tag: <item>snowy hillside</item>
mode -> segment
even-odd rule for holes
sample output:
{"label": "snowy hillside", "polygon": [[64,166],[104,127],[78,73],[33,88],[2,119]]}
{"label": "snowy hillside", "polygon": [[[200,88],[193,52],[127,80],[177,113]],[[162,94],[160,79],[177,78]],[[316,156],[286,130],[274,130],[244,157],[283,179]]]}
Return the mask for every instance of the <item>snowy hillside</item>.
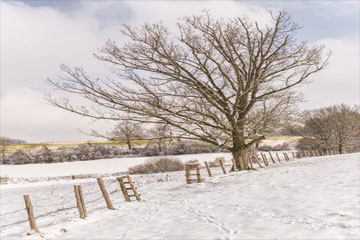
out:
{"label": "snowy hillside", "polygon": [[[345,239],[360,239],[360,153],[300,159],[252,171],[224,174],[218,169],[213,169],[214,177],[209,178],[203,168],[201,174],[205,179],[203,183],[186,185],[184,172],[179,172],[133,177],[143,201],[126,203],[114,178],[105,179],[106,186],[116,210],[107,210],[95,180],[73,180],[53,182],[1,185],[1,206],[0,211],[1,239],[161,239]],[[35,216],[45,215],[36,220],[41,234],[25,235],[30,230],[23,201],[23,194],[29,194],[33,203]],[[88,218],[84,220],[79,219],[72,186],[79,182],[83,187],[88,214]],[[52,211],[55,213],[45,214]]]}

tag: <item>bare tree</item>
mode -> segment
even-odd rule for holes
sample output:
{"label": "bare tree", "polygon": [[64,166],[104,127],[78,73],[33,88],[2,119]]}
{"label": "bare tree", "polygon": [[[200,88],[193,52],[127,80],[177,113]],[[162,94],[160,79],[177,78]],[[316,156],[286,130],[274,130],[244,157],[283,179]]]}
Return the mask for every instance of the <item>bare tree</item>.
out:
{"label": "bare tree", "polygon": [[167,139],[171,142],[172,136],[172,132],[170,126],[166,124],[156,124],[148,130],[148,135],[150,140],[151,139],[157,142],[159,152],[162,152],[163,148],[164,140]]}
{"label": "bare tree", "polygon": [[8,148],[12,143],[11,139],[7,137],[0,137],[0,145],[1,159],[5,159],[5,155]]}
{"label": "bare tree", "polygon": [[324,152],[329,149],[333,148],[334,144],[332,136],[333,136],[332,121],[330,117],[329,118],[329,113],[327,108],[320,108],[322,109],[317,109],[304,111],[302,115],[302,119],[304,126],[297,128],[298,134],[304,138],[300,141],[300,145],[304,145],[305,149],[320,149]]}
{"label": "bare tree", "polygon": [[304,111],[302,115],[303,126],[294,127],[292,131],[296,131],[303,138],[300,144],[302,148],[311,149],[320,149],[325,152],[327,150],[337,148],[341,154],[344,148],[354,143],[359,140],[360,126],[360,115],[358,107],[352,107],[342,104],[328,107]]}
{"label": "bare tree", "polygon": [[115,41],[108,41],[96,58],[112,64],[116,68],[119,79],[107,79],[101,80],[91,79],[82,68],[71,68],[64,65],[60,66],[66,74],[60,81],[48,80],[50,84],[61,90],[82,96],[96,105],[92,108],[79,107],[70,103],[69,99],[59,99],[47,96],[49,102],[56,106],[81,115],[97,119],[123,120],[127,119],[145,123],[166,123],[176,130],[177,137],[199,140],[227,149],[232,152],[234,159],[243,158],[238,163],[241,170],[248,169],[247,154],[249,147],[280,124],[288,114],[289,108],[297,99],[292,91],[293,87],[305,82],[309,77],[323,69],[331,53],[324,56],[324,46],[310,46],[306,43],[298,43],[295,37],[298,27],[286,12],[270,13],[269,25],[263,26],[244,17],[240,17],[227,20],[213,18],[207,11],[203,15],[186,17],[177,24],[179,31],[177,35],[171,34],[167,28],[160,23],[154,24],[146,24],[139,28],[124,26],[121,33],[130,41],[119,47]]}
{"label": "bare tree", "polygon": [[126,141],[127,144],[129,149],[133,148],[132,147],[131,142],[133,140],[137,140],[144,139],[145,137],[144,129],[142,127],[139,123],[127,120],[125,120],[116,124],[116,125],[109,135],[106,137],[110,140],[119,140]]}
{"label": "bare tree", "polygon": [[340,105],[335,105],[328,108],[330,120],[334,135],[334,140],[338,149],[340,154],[344,152],[343,151],[344,147],[354,144],[360,140],[358,136],[360,132],[360,112],[358,107],[351,108],[350,106],[343,104]]}

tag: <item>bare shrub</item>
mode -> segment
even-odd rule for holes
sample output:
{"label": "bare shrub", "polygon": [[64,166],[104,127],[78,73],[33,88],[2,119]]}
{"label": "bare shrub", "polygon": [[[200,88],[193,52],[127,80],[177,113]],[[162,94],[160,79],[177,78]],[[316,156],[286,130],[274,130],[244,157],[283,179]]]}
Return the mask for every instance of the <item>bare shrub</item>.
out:
{"label": "bare shrub", "polygon": [[178,142],[174,143],[165,150],[166,154],[171,155],[191,154],[204,153],[220,152],[219,151],[220,149],[216,147],[209,144],[197,141],[181,141],[183,142]]}
{"label": "bare shrub", "polygon": [[275,151],[290,150],[290,144],[286,142],[282,143],[284,144],[279,144],[274,146],[268,145],[262,145],[257,148],[258,151]]}
{"label": "bare shrub", "polygon": [[154,158],[147,160],[144,164],[140,164],[133,167],[129,168],[129,174],[143,174],[160,173],[185,170],[184,169],[184,165],[179,159],[175,158],[163,157],[159,157],[161,158]]}
{"label": "bare shrub", "polygon": [[160,154],[159,149],[157,145],[151,142],[149,143],[140,151],[140,155],[147,156],[158,156]]}

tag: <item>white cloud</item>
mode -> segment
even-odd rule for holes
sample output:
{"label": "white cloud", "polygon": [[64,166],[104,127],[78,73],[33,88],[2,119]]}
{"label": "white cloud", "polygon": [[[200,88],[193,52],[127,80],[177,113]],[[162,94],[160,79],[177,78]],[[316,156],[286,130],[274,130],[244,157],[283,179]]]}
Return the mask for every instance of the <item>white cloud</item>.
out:
{"label": "white cloud", "polygon": [[332,54],[329,66],[317,75],[311,78],[315,81],[310,84],[304,86],[300,89],[305,95],[307,102],[300,105],[303,109],[307,108],[322,107],[334,104],[344,103],[352,105],[360,103],[359,87],[360,81],[360,52],[359,45],[360,35],[355,35],[351,38],[329,39],[324,39],[320,40],[315,44],[324,44],[327,48],[332,50]]}
{"label": "white cloud", "polygon": [[[77,131],[78,127],[82,129],[94,128],[107,131],[110,123],[99,123],[95,126],[88,123],[91,121],[48,105],[43,99],[43,93],[53,91],[44,83],[47,76],[55,80],[60,72],[59,65],[63,63],[73,66],[79,66],[84,67],[90,76],[104,76],[108,74],[108,66],[101,63],[92,57],[92,53],[96,52],[108,38],[121,41],[119,28],[121,24],[140,25],[146,22],[156,22],[161,20],[173,29],[178,18],[185,15],[198,14],[205,8],[209,9],[214,16],[226,18],[245,14],[252,18],[265,22],[267,18],[265,7],[252,5],[247,2],[223,1],[170,1],[85,1],[69,12],[63,12],[47,7],[31,7],[22,3],[1,1],[0,41],[1,73],[1,135],[25,139],[29,141],[74,140],[89,139]],[[358,81],[359,73],[356,65],[359,61],[358,46],[358,35],[352,40],[324,40],[323,42],[333,48],[335,54],[327,71],[320,75],[314,83],[303,88],[305,92],[305,96],[310,102],[304,106],[308,107],[328,104],[337,101],[352,102],[356,93],[354,82]],[[348,93],[339,92],[339,79],[336,75],[342,76],[342,81],[346,81]],[[315,94],[314,88],[319,89]]]}
{"label": "white cloud", "polygon": [[104,121],[95,123],[90,120],[71,113],[64,110],[57,109],[44,102],[43,93],[29,89],[20,88],[20,89],[13,90],[2,99],[1,105],[2,119],[1,123],[2,127],[1,131],[1,135],[37,142],[58,141],[64,141],[81,140],[85,141],[93,138],[82,134],[78,131],[79,127],[83,131],[89,132],[90,129],[108,130],[110,123]]}

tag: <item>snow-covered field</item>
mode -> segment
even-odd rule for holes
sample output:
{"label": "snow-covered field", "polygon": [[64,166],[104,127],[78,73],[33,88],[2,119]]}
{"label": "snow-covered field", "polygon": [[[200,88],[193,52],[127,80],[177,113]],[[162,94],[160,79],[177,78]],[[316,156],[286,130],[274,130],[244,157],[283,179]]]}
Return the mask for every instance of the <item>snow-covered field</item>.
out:
{"label": "snow-covered field", "polygon": [[[232,173],[224,175],[218,168],[214,169],[214,177],[208,178],[204,168],[201,175],[205,178],[204,183],[185,184],[184,172],[179,172],[133,177],[143,201],[126,203],[114,178],[104,179],[116,210],[107,210],[95,179],[52,181],[48,182],[1,185],[0,220],[1,230],[0,235],[1,239],[153,239],[360,239],[360,153],[350,154],[299,159],[253,171]],[[45,215],[36,220],[41,233],[25,236],[29,230],[23,199],[23,194],[29,194],[33,203],[36,216]],[[88,218],[84,220],[79,219],[72,187],[77,183],[81,184],[84,190],[88,213]],[[16,173],[16,167],[26,166],[9,166],[14,168],[6,171]],[[197,155],[199,160],[205,160],[206,156]],[[79,162],[77,167],[84,167],[84,162]],[[50,170],[41,175],[52,174]],[[121,171],[113,168],[113,172]],[[80,170],[69,169],[75,172]],[[55,213],[45,214],[52,211]]]}
{"label": "snow-covered field", "polygon": [[[129,157],[127,158],[121,158],[105,159],[84,161],[42,164],[9,165],[0,165],[0,172],[2,177],[6,176],[12,178],[17,178],[21,177],[24,178],[39,177],[37,178],[46,177],[52,177],[67,176],[83,174],[101,174],[119,172],[124,172],[128,171],[128,168],[144,162],[153,157]],[[191,154],[171,156],[172,155],[166,156],[177,158],[185,162],[186,161],[195,159],[202,163],[205,161],[212,161],[219,157],[224,157],[226,162],[230,163],[232,158],[231,153],[207,153],[203,154]]]}

